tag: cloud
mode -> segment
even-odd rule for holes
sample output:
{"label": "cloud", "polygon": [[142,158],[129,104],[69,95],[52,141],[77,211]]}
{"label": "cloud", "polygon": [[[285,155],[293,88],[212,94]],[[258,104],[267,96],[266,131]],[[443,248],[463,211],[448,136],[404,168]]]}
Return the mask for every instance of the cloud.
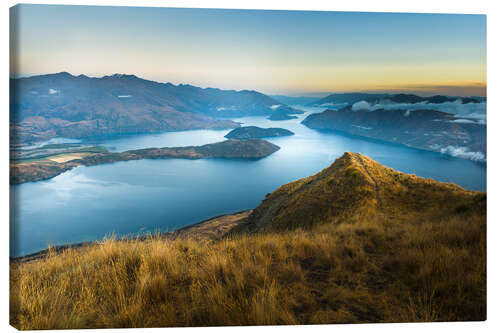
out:
{"label": "cloud", "polygon": [[131,95],[119,95],[118,98],[130,98],[133,96]]}
{"label": "cloud", "polygon": [[49,88],[49,94],[55,94],[59,92],[60,91],[51,88],[50,90]]}
{"label": "cloud", "polygon": [[340,103],[326,102],[328,103],[323,103],[317,106],[324,107],[339,107],[344,106],[350,104],[346,102]]}
{"label": "cloud", "polygon": [[466,115],[467,117],[477,119],[479,123],[486,123],[486,113],[473,112],[473,113],[468,114]]}
{"label": "cloud", "polygon": [[[367,102],[363,100],[364,101],[360,101],[353,104],[351,108],[353,111],[357,111],[364,110],[373,111],[375,110],[374,106],[371,105]],[[376,104],[374,105],[379,105],[377,104]]]}
{"label": "cloud", "polygon": [[236,110],[236,106],[232,105],[234,106],[226,107],[217,107],[216,110],[219,111],[234,110]]}
{"label": "cloud", "polygon": [[446,147],[439,150],[442,154],[447,154],[456,157],[458,157],[473,160],[471,161],[486,162],[486,158],[484,154],[480,152],[474,152],[467,150],[469,149],[465,147],[461,147],[451,146],[451,145]]}
{"label": "cloud", "polygon": [[362,101],[352,104],[352,110],[356,111],[364,110],[369,111],[374,111],[378,109],[393,110],[406,110],[405,116],[409,116],[409,112],[417,110],[428,109],[449,113],[459,116],[481,120],[481,123],[486,123],[486,115],[487,107],[486,102],[462,104],[461,100],[457,100],[452,102],[438,103],[431,103],[423,102],[411,104],[409,103],[402,103],[382,102],[374,104],[371,104],[366,101]]}
{"label": "cloud", "polygon": [[356,125],[351,125],[354,127],[364,130],[369,130],[373,129],[371,127],[367,127]]}
{"label": "cloud", "polygon": [[458,119],[454,120],[450,121],[450,122],[457,123],[477,123],[476,121],[469,119]]}

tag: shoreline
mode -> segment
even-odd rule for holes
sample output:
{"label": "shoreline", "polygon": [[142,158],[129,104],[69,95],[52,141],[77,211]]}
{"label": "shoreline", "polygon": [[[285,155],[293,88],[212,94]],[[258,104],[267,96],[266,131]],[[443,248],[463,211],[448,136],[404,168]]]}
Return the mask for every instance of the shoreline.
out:
{"label": "shoreline", "polygon": [[[171,231],[162,232],[157,234],[147,234],[132,236],[126,236],[116,239],[118,241],[127,241],[134,240],[143,241],[152,236],[157,236],[166,239],[170,238],[170,239],[174,240],[185,237],[190,231],[196,233],[196,229],[200,229],[213,223],[221,222],[216,227],[224,227],[224,219],[233,219],[236,224],[240,224],[254,209],[248,209],[230,213],[222,214],[205,219],[179,228]],[[60,253],[67,249],[75,249],[82,248],[86,246],[92,246],[101,244],[103,240],[102,238],[97,240],[51,246],[39,251],[32,253],[14,257],[9,256],[10,263],[24,263],[45,258],[49,253],[49,251],[53,251],[56,253]]]}

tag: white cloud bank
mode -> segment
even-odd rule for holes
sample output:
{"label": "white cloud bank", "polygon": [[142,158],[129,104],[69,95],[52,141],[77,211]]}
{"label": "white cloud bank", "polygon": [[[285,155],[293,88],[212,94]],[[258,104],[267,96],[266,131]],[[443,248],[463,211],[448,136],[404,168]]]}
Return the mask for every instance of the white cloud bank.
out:
{"label": "white cloud bank", "polygon": [[[463,117],[472,118],[478,120],[478,123],[485,124],[486,122],[486,102],[462,104],[461,100],[457,100],[453,102],[437,103],[431,103],[423,102],[411,104],[409,103],[400,103],[384,102],[373,104],[371,104],[364,100],[355,103],[351,106],[353,111],[367,110],[368,111],[374,111],[378,109],[393,110],[401,109],[402,110],[412,111],[426,109],[430,109],[448,113]],[[409,115],[408,111],[405,116]]]}
{"label": "white cloud bank", "polygon": [[458,119],[454,120],[450,121],[450,122],[457,123],[476,123],[476,121],[469,119]]}
{"label": "white cloud bank", "polygon": [[442,148],[441,147],[439,151],[443,154],[447,154],[456,157],[458,157],[473,160],[471,161],[486,162],[486,158],[484,154],[480,152],[474,152],[470,151],[465,147],[448,146],[444,148]]}
{"label": "white cloud bank", "polygon": [[377,109],[381,108],[379,104],[372,105],[366,101],[363,101],[365,100],[354,103],[352,106],[352,110],[355,111],[359,111],[364,110],[373,111]]}
{"label": "white cloud bank", "polygon": [[340,107],[348,105],[349,103],[346,102],[340,103],[326,102],[328,103],[324,103],[317,106],[322,107]]}

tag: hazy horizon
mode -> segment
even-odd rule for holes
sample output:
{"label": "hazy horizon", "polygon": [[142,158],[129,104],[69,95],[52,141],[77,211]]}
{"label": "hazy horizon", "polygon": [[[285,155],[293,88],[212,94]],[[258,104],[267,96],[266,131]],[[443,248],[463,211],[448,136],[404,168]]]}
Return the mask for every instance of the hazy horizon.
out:
{"label": "hazy horizon", "polygon": [[302,96],[321,97],[333,92],[363,92],[414,93],[422,95],[486,96],[486,15],[378,13],[206,9],[48,5],[19,5],[11,8],[11,30],[18,33],[11,37],[11,76],[32,76],[66,71],[72,74],[99,77],[116,73],[128,73],[150,80],[224,89],[255,90],[271,95]]}
{"label": "hazy horizon", "polygon": [[[256,90],[257,91],[270,96],[278,96],[304,98],[322,98],[332,94],[353,93],[385,94],[415,94],[424,97],[434,96],[440,94],[432,91],[390,90],[359,90],[339,91],[317,92],[302,92],[294,93],[268,92]],[[29,74],[9,77],[13,79],[29,78],[31,77],[64,73],[68,73],[75,77],[82,75],[92,78],[102,78],[106,76],[119,75],[134,75],[141,79],[148,80],[160,83],[168,83],[176,85],[193,85],[188,82],[173,83],[169,81],[159,81],[139,76],[133,73],[111,73],[98,76],[92,76],[81,73],[75,74],[64,70],[59,72],[38,74]],[[486,94],[482,95],[478,94],[475,95],[471,94],[452,94],[440,93],[448,96],[467,97],[486,97]],[[256,89],[248,89],[244,88],[240,89],[222,88],[215,86],[198,86],[202,89],[209,88],[225,90],[234,90],[238,91],[247,90],[254,90]]]}

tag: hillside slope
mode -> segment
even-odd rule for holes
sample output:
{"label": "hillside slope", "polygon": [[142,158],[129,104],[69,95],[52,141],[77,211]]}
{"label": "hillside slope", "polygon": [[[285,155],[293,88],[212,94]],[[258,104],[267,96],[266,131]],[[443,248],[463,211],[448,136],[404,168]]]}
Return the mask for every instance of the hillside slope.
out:
{"label": "hillside slope", "polygon": [[284,185],[268,196],[251,214],[220,239],[197,241],[190,239],[166,240],[160,236],[122,241],[108,240],[93,246],[66,250],[61,253],[53,251],[41,259],[23,263],[11,261],[10,321],[15,327],[23,329],[246,325],[486,320],[486,193],[467,191],[455,185],[440,183],[397,172],[359,154],[347,153],[329,167],[315,175]]}

